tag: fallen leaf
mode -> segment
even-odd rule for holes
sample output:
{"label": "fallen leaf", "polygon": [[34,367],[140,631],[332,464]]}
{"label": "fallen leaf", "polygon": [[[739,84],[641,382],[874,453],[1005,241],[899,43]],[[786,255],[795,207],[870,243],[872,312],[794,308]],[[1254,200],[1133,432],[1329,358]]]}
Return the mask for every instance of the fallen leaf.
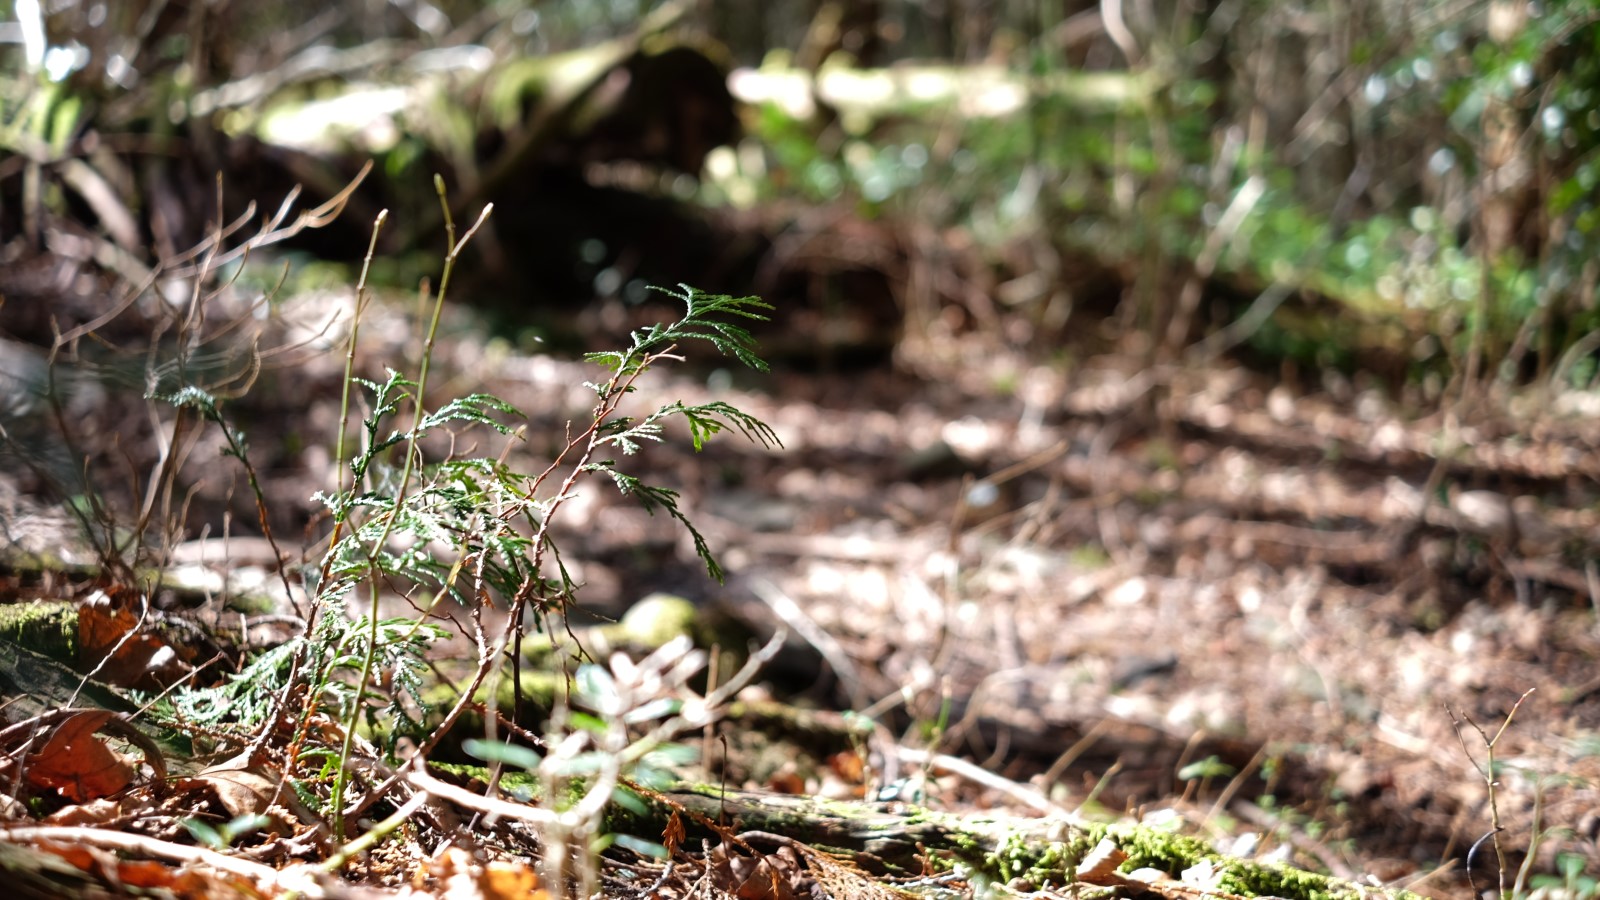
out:
{"label": "fallen leaf", "polygon": [[108,798],[99,799],[66,807],[53,813],[42,820],[42,824],[58,826],[91,826],[104,824],[125,815],[126,811],[121,802]]}
{"label": "fallen leaf", "polygon": [[98,589],[81,603],[78,610],[79,666],[84,671],[98,670],[98,679],[119,686],[147,690],[162,689],[186,678],[191,671],[184,658],[188,653],[152,633],[139,631],[141,616],[130,607],[130,600]]}
{"label": "fallen leaf", "polygon": [[725,844],[714,849],[712,855],[711,883],[725,892],[730,893],[741,900],[797,900],[810,895],[809,887],[812,881],[803,865],[792,849],[783,846],[775,853],[747,857],[730,852]]}
{"label": "fallen leaf", "polygon": [[209,788],[226,811],[233,818],[255,815],[266,815],[273,821],[269,831],[278,832],[289,824],[282,813],[286,810],[303,824],[316,825],[321,821],[302,802],[292,787],[284,783],[280,772],[269,766],[251,766],[242,754],[203,770],[188,781],[191,785],[197,782]]}
{"label": "fallen leaf", "polygon": [[215,793],[219,802],[232,817],[238,817],[266,813],[276,798],[289,791],[286,787],[280,793],[278,780],[248,768],[221,768],[213,767],[200,772],[194,779],[208,785]]}
{"label": "fallen leaf", "polygon": [[855,751],[842,751],[828,757],[827,763],[830,770],[837,776],[844,781],[851,784],[860,784],[864,781],[866,774],[865,762],[861,754]]}
{"label": "fallen leaf", "polygon": [[78,844],[66,844],[49,841],[42,841],[37,844],[37,849],[56,855],[74,867],[91,874],[98,873],[98,861],[103,852]]}
{"label": "fallen leaf", "polygon": [[663,831],[662,844],[670,853],[674,853],[687,837],[687,831],[678,813],[675,809],[671,814]]}
{"label": "fallen leaf", "polygon": [[171,887],[176,873],[175,869],[163,863],[149,860],[122,860],[116,865],[116,879],[125,885],[142,888],[156,888]]}
{"label": "fallen leaf", "polygon": [[1124,877],[1117,872],[1118,867],[1128,859],[1128,854],[1120,849],[1110,838],[1103,838],[1083,860],[1078,867],[1076,875],[1079,881],[1102,886],[1115,886],[1124,883]]}
{"label": "fallen leaf", "polygon": [[80,803],[105,797],[124,790],[133,781],[134,771],[93,734],[115,716],[111,711],[86,710],[70,716],[60,722],[42,747],[30,757],[25,773],[28,784],[39,789],[54,789],[70,800]]}
{"label": "fallen leaf", "polygon": [[797,795],[805,793],[806,787],[806,782],[799,774],[791,769],[787,769],[775,773],[769,778],[765,786],[767,790],[778,793]]}
{"label": "fallen leaf", "polygon": [[77,844],[43,841],[35,845],[38,850],[54,855],[91,878],[117,888],[118,897],[126,893],[123,888],[129,887],[186,900],[256,900],[261,896],[252,886],[236,877],[201,868],[189,867],[179,868],[153,860],[122,860],[110,852]]}
{"label": "fallen leaf", "polygon": [[484,900],[541,900],[548,897],[548,892],[539,888],[539,879],[534,870],[526,864],[506,861],[494,861],[486,865],[480,883]]}

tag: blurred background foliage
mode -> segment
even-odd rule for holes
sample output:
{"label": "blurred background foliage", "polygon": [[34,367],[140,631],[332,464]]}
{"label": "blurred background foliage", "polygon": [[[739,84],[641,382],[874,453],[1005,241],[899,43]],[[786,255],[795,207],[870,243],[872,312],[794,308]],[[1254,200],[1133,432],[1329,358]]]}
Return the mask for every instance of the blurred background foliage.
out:
{"label": "blurred background foliage", "polygon": [[[999,340],[1052,348],[1072,326],[1159,362],[1241,349],[1266,363],[1370,369],[1430,402],[1484,385],[1586,388],[1595,380],[1600,272],[1600,6],[1586,0],[1310,0],[1306,2],[1106,0],[803,0],[765,4],[710,0],[679,4],[614,0],[362,0],[346,3],[15,1],[0,36],[6,74],[0,104],[0,219],[15,263],[18,234],[44,246],[39,211],[77,211],[131,254],[142,244],[171,255],[206,213],[160,210],[212,192],[207,173],[224,172],[235,195],[275,202],[260,160],[232,141],[247,134],[275,148],[274,112],[355,95],[358,105],[325,112],[350,133],[315,153],[378,156],[390,182],[417,184],[412,234],[428,234],[426,174],[442,167],[468,186],[464,201],[511,199],[526,217],[503,216],[501,232],[535,235],[571,277],[538,279],[553,292],[638,297],[645,279],[738,288],[761,264],[727,260],[718,215],[760,210],[758,257],[794,230],[800,209],[824,208],[873,226],[900,257],[928,254],[929,241],[977,260],[960,274],[970,286],[927,303],[889,286],[912,334],[955,321],[954,333],[994,326]],[[706,246],[684,248],[683,215],[565,195],[547,172],[600,159],[643,161],[624,188],[673,206],[704,209]],[[380,137],[372,86],[425,82],[435,100]],[[285,177],[325,196],[355,168],[349,160],[325,169],[280,160]],[[716,126],[717,89],[694,82],[702,62],[729,73],[739,127]],[[658,129],[614,125],[671,104],[669,149],[653,145]],[[556,152],[542,131],[553,119],[585,149]],[[605,98],[605,73],[621,71],[631,102]],[[670,249],[619,269],[637,245]],[[168,166],[179,154],[199,161],[186,175]],[[546,174],[528,176],[529,145]],[[680,52],[673,66],[639,66]],[[632,221],[620,237],[606,220]]]}

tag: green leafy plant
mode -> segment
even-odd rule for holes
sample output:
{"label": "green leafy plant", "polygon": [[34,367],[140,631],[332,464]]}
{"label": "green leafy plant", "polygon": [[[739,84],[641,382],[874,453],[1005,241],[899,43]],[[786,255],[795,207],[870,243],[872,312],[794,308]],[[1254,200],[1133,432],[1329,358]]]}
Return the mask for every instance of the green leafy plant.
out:
{"label": "green leafy plant", "polygon": [[183,825],[195,839],[208,848],[218,851],[226,851],[239,838],[260,830],[271,824],[271,819],[265,815],[255,814],[249,814],[236,817],[216,827],[198,818],[187,818],[182,820]]}
{"label": "green leafy plant", "polygon": [[545,807],[537,818],[543,829],[546,853],[542,863],[547,885],[578,885],[577,896],[596,896],[594,856],[613,844],[647,856],[666,858],[667,850],[654,840],[604,829],[604,812],[613,801],[636,813],[644,813],[643,802],[635,790],[664,788],[670,772],[695,759],[696,748],[677,740],[712,723],[720,708],[752,680],[765,662],[783,645],[780,634],[723,684],[700,694],[689,683],[705,668],[708,657],[685,637],[674,639],[636,663],[623,654],[615,654],[604,664],[584,664],[575,671],[569,693],[550,716],[541,752],[525,746],[482,740],[468,741],[466,751],[492,763],[516,766],[538,777]]}
{"label": "green leafy plant", "polygon": [[1557,874],[1542,874],[1533,876],[1529,881],[1531,890],[1527,896],[1531,898],[1547,898],[1555,900],[1589,900],[1600,894],[1600,879],[1586,872],[1587,861],[1582,854],[1568,852],[1558,854],[1556,861]]}
{"label": "green leafy plant", "polygon": [[[686,526],[709,575],[724,577],[706,538],[689,522],[676,491],[626,471],[617,462],[667,438],[669,422],[681,422],[695,450],[726,431],[767,446],[781,443],[771,427],[727,402],[675,403],[633,410],[638,383],[656,364],[679,360],[679,345],[699,341],[754,369],[766,369],[747,326],[772,308],[757,298],[710,294],[687,286],[665,291],[685,304],[681,318],[632,332],[627,348],[587,356],[604,374],[589,385],[596,401],[586,420],[569,426],[547,465],[529,472],[507,462],[523,428],[521,411],[491,394],[473,393],[435,403],[428,393],[439,322],[459,256],[490,213],[488,208],[458,239],[442,183],[436,182],[449,244],[413,376],[388,366],[382,378],[362,378],[354,367],[361,326],[372,300],[366,279],[386,214],[376,220],[346,339],[344,387],[335,450],[341,481],[316,495],[332,524],[321,559],[304,570],[304,626],[292,640],[258,655],[219,686],[175,689],[167,703],[170,720],[248,745],[251,760],[278,758],[298,799],[327,817],[336,842],[348,840],[349,824],[392,785],[368,781],[355,802],[356,757],[382,753],[392,762],[401,737],[411,738],[415,757],[426,757],[486,686],[490,698],[509,658],[515,667],[529,610],[538,626],[572,602],[576,588],[554,543],[552,527],[591,475]],[[635,666],[619,656],[603,667],[581,666],[571,678],[571,700],[551,722],[550,751],[533,764],[499,737],[492,707],[479,751],[488,759],[526,764],[550,784],[546,798],[568,797],[574,778],[586,786],[576,807],[551,799],[556,816],[547,823],[553,878],[566,878],[571,870],[561,851],[572,841],[592,852],[604,846],[598,817],[625,777],[646,784],[684,753],[668,737],[705,723],[731,688],[702,697],[688,696],[686,683],[701,667],[704,655],[677,643]],[[447,711],[429,711],[422,688],[429,647],[450,633],[434,619],[435,606],[449,597],[471,620],[459,630],[476,648],[477,666]],[[222,395],[180,377],[150,396],[223,431],[225,451],[244,466],[262,514],[267,502],[250,462],[244,431],[229,425]],[[498,456],[432,456],[433,436],[468,430],[496,434],[509,443]],[[384,615],[381,600],[406,597],[417,612],[411,616]],[[498,629],[487,626],[483,611],[494,605],[508,609]],[[197,829],[197,840],[227,844],[234,837]]]}
{"label": "green leafy plant", "polygon": [[[349,458],[349,480],[338,492],[321,496],[335,521],[335,536],[320,568],[315,595],[324,620],[338,616],[345,597],[360,584],[367,585],[371,611],[353,688],[338,711],[346,729],[329,801],[337,834],[342,834],[346,766],[359,714],[374,715],[366,690],[380,662],[400,677],[425,646],[428,636],[421,621],[383,631],[376,610],[381,592],[390,580],[434,591],[434,603],[448,594],[470,608],[477,622],[484,602],[505,601],[512,611],[497,639],[486,639],[477,627],[478,670],[424,751],[449,727],[484,680],[498,679],[503,653],[521,639],[524,610],[532,606],[540,615],[569,603],[575,588],[554,548],[550,526],[586,475],[601,473],[652,513],[660,509],[686,526],[710,575],[724,575],[705,539],[680,508],[677,493],[622,471],[600,454],[613,448],[632,456],[646,442],[660,442],[668,419],[684,420],[697,451],[714,435],[730,429],[765,445],[779,443],[772,428],[726,403],[670,404],[637,417],[622,410],[638,381],[654,364],[673,358],[680,341],[703,340],[750,367],[765,368],[741,319],[760,319],[767,305],[758,299],[708,294],[686,286],[674,293],[687,307],[680,320],[635,331],[626,350],[591,354],[587,359],[609,370],[607,379],[588,384],[598,398],[589,421],[541,472],[521,473],[494,458],[423,460],[420,440],[439,428],[462,424],[488,427],[502,435],[512,436],[517,410],[490,395],[476,393],[429,410],[424,402],[431,351],[454,264],[478,225],[457,242],[441,184],[439,192],[451,243],[426,336],[420,372],[414,382],[391,370],[383,383],[352,379],[371,395],[371,412],[364,421],[362,447]],[[410,406],[410,429],[387,426]],[[350,655],[334,655],[335,666],[355,664]],[[559,578],[545,578],[546,563],[553,562]],[[393,699],[383,709],[391,718],[399,710]]]}
{"label": "green leafy plant", "polygon": [[[695,451],[699,451],[711,437],[730,428],[765,446],[782,443],[768,425],[721,400],[692,406],[680,401],[663,406],[638,420],[616,413],[616,401],[634,390],[634,381],[658,361],[679,358],[674,355],[678,342],[691,339],[710,341],[718,351],[762,372],[767,364],[755,353],[755,341],[744,327],[716,316],[761,320],[771,306],[754,297],[737,298],[708,294],[682,284],[677,292],[662,290],[684,301],[686,314],[672,325],[655,325],[633,332],[631,345],[626,351],[605,351],[588,354],[585,359],[610,369],[611,376],[606,382],[587,382],[599,399],[590,451],[614,447],[631,456],[641,449],[640,441],[660,442],[666,421],[680,417],[688,426]],[[695,548],[711,576],[720,581],[724,575],[704,538],[680,510],[676,491],[650,485],[617,469],[615,460],[583,461],[579,472],[604,472],[623,494],[634,497],[650,512],[661,509],[684,525],[693,537]]]}

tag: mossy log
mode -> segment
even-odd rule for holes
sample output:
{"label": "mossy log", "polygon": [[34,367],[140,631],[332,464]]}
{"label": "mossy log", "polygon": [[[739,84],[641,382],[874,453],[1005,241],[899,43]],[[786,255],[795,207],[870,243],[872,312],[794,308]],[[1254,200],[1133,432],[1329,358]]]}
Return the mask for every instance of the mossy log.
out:
{"label": "mossy log", "polygon": [[132,738],[150,752],[159,753],[167,770],[186,774],[196,768],[191,759],[193,748],[187,737],[151,727],[147,720],[136,720],[141,705],[116,688],[81,674],[63,662],[41,654],[6,637],[0,637],[0,701],[6,709],[0,724],[12,723],[66,709],[101,709],[122,714],[129,720],[121,726],[123,736]]}
{"label": "mossy log", "polygon": [[0,637],[0,697],[7,703],[9,716],[14,719],[27,718],[70,705],[87,706],[118,712],[132,713],[138,705],[115,689],[80,674],[64,663],[20,644],[9,637]]}
{"label": "mossy log", "polygon": [[75,661],[78,653],[78,616],[75,604],[64,601],[38,601],[0,604],[0,637],[5,643],[0,648],[0,653],[6,652],[5,647],[16,646],[25,647],[57,660],[70,663]]}
{"label": "mossy log", "polygon": [[[745,791],[726,791],[715,786],[683,785],[661,793],[645,793],[644,813],[617,808],[610,823],[615,830],[658,839],[674,814],[687,828],[689,842],[751,832],[778,835],[845,858],[866,871],[915,874],[929,866],[965,871],[970,881],[987,879],[1038,890],[1078,883],[1147,887],[1160,894],[1164,883],[1183,893],[1220,897],[1272,897],[1299,900],[1410,898],[1412,893],[1360,885],[1282,864],[1238,859],[1221,854],[1202,841],[1154,826],[1078,822],[1059,817],[1038,818],[935,811],[905,803],[867,803]],[[1121,862],[1107,868],[1093,861],[1109,854]],[[1157,872],[1174,880],[1150,882]]]}

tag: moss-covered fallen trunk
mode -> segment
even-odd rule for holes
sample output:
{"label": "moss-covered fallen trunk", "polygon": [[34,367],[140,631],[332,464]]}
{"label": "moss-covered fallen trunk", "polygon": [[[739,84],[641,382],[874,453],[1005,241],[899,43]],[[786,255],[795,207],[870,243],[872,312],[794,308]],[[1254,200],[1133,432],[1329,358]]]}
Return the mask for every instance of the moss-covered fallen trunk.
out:
{"label": "moss-covered fallen trunk", "polygon": [[[1036,891],[1078,884],[1147,887],[1159,893],[1165,883],[1184,895],[1270,897],[1298,900],[1405,898],[1418,896],[1406,891],[1374,888],[1281,864],[1239,859],[1220,853],[1202,841],[1154,826],[1076,822],[1057,817],[1040,818],[939,812],[904,803],[865,803],[684,785],[662,793],[646,794],[643,813],[616,806],[609,823],[613,830],[657,840],[675,813],[688,830],[687,846],[721,837],[717,830],[737,835],[753,832],[778,835],[845,858],[866,871],[914,874],[933,868],[961,871],[969,881],[1001,882]],[[1158,872],[1171,880],[1151,882]]]}

